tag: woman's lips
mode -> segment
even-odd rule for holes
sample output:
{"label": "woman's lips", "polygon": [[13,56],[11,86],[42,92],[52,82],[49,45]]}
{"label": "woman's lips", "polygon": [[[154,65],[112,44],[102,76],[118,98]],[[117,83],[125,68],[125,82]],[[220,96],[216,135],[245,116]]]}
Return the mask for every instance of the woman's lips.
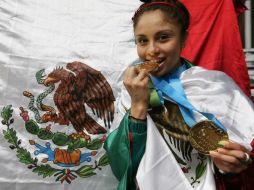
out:
{"label": "woman's lips", "polygon": [[158,69],[164,65],[162,64],[164,64],[166,59],[164,58],[160,58],[156,60],[156,61],[158,65]]}
{"label": "woman's lips", "polygon": [[159,63],[159,64],[163,62],[166,58],[159,58],[158,60],[157,58],[157,63]]}

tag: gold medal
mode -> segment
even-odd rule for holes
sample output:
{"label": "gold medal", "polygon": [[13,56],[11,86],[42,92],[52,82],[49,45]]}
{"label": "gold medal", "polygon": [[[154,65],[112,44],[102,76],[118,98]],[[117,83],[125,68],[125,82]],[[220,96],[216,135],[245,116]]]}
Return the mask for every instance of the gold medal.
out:
{"label": "gold medal", "polygon": [[140,70],[142,69],[147,70],[145,71],[149,73],[155,70],[157,67],[158,69],[158,64],[156,60],[149,60],[151,61],[147,61],[137,65],[135,66]]}
{"label": "gold medal", "polygon": [[204,120],[195,124],[190,130],[189,136],[189,140],[193,147],[194,148],[200,153],[203,154],[208,155],[210,150],[211,151],[216,150],[218,147],[218,142],[223,140],[227,141],[228,139],[228,134],[223,130],[215,125],[212,121],[208,120]]}

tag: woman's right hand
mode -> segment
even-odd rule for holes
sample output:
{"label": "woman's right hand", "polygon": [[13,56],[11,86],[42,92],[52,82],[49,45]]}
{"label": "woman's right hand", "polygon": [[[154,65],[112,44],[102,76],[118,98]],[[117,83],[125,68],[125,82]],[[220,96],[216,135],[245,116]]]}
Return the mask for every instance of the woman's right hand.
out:
{"label": "woman's right hand", "polygon": [[131,98],[131,110],[130,115],[138,119],[145,119],[147,115],[147,110],[149,102],[149,89],[148,87],[149,77],[148,73],[144,70],[140,70],[134,66],[130,66],[132,67],[127,68],[124,74],[124,77],[123,82]]}

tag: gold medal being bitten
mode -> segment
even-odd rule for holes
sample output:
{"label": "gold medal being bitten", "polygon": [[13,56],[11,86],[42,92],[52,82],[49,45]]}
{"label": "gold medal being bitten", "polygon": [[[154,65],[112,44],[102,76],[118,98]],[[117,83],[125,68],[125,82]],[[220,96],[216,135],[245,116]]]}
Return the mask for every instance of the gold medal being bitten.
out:
{"label": "gold medal being bitten", "polygon": [[216,150],[218,147],[218,142],[223,140],[227,141],[228,139],[228,134],[223,130],[215,125],[212,121],[208,120],[204,120],[195,124],[190,130],[189,135],[189,140],[192,145],[199,153],[207,155],[209,154],[209,151]]}
{"label": "gold medal being bitten", "polygon": [[137,65],[136,67],[140,70],[143,69],[147,71],[148,73],[154,71],[157,67],[158,69],[158,64],[156,60],[149,60],[151,61],[147,61]]}

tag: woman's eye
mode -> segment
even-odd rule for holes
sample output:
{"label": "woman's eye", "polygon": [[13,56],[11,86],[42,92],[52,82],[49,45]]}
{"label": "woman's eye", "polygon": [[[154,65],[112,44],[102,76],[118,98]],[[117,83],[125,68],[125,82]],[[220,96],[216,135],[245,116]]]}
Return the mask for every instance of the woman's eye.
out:
{"label": "woman's eye", "polygon": [[146,45],[148,41],[147,39],[143,38],[138,38],[140,39],[136,39],[136,44],[139,45]]}
{"label": "woman's eye", "polygon": [[162,42],[166,42],[165,41],[169,40],[170,36],[168,35],[167,35],[163,34],[165,35],[160,35],[158,40]]}

